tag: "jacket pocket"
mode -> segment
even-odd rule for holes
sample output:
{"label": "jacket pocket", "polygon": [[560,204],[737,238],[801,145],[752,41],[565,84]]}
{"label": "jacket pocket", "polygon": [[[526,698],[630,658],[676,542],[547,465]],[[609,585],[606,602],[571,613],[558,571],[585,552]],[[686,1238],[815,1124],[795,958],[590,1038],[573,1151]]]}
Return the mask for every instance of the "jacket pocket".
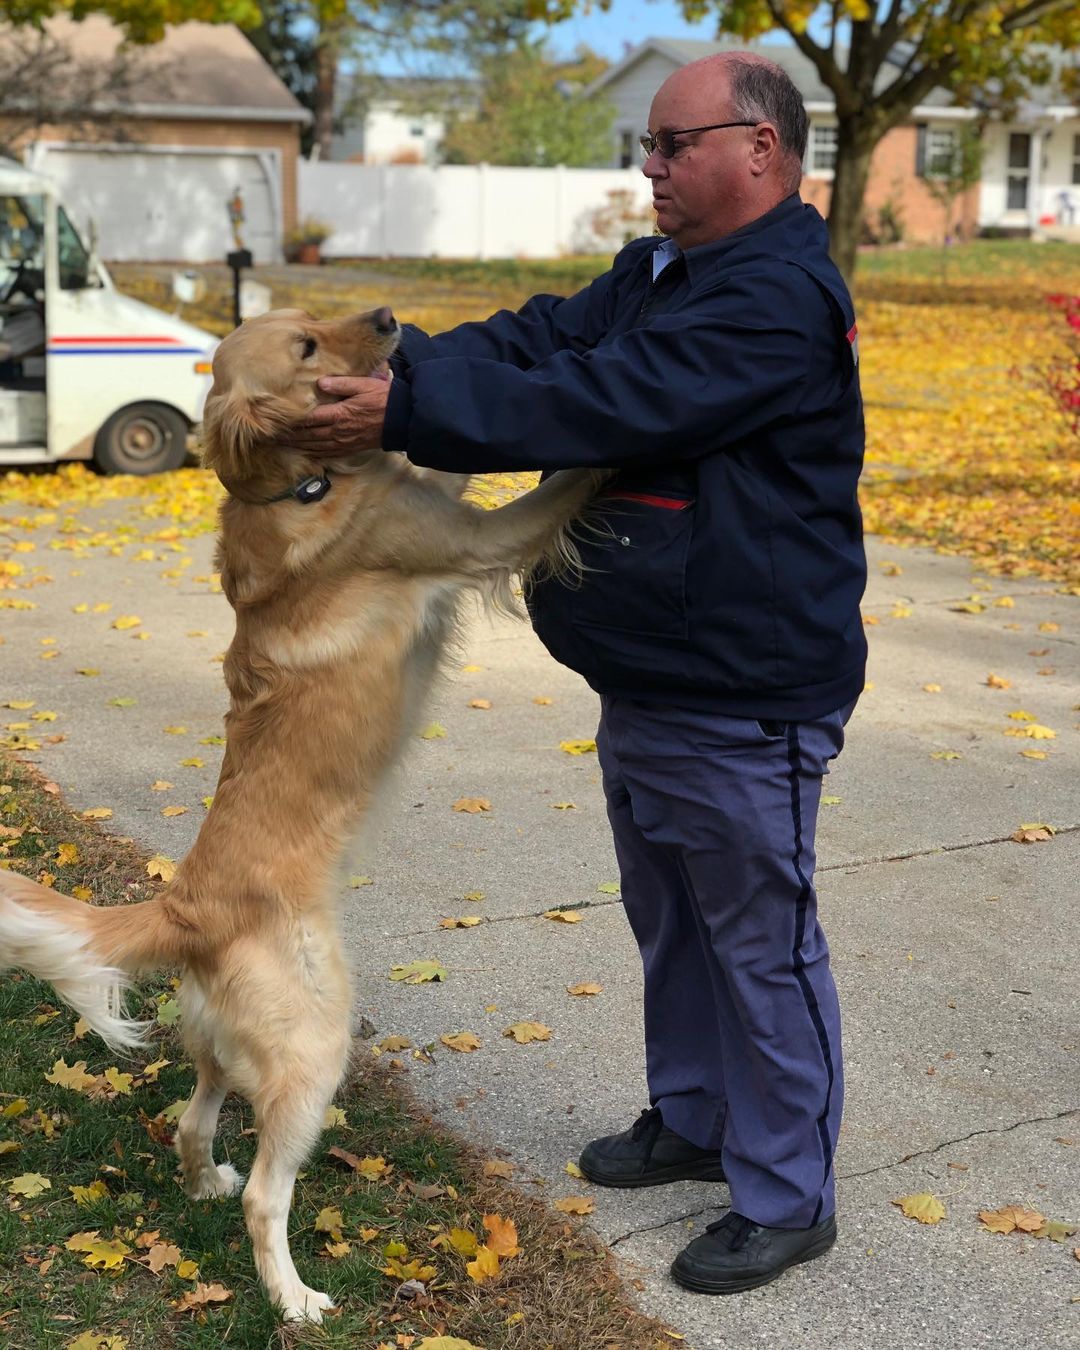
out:
{"label": "jacket pocket", "polygon": [[595,526],[596,531],[579,544],[585,571],[573,608],[574,622],[589,627],[668,637],[687,637],[686,570],[694,523],[694,502],[688,498],[648,493],[614,491],[604,496]]}

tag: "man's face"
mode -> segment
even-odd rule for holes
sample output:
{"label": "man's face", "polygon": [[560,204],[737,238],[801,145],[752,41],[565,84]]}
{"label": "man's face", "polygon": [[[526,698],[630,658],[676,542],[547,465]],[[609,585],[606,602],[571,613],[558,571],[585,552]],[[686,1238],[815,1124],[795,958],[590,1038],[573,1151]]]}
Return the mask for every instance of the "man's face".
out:
{"label": "man's face", "polygon": [[[713,241],[739,228],[755,215],[748,205],[755,179],[750,167],[756,134],[754,127],[729,127],[676,138],[676,154],[667,160],[655,149],[645,162],[642,172],[650,179],[659,227],[682,249]],[[679,70],[662,85],[652,103],[648,125],[651,133],[739,120],[732,107],[726,72],[718,72],[708,81]]]}

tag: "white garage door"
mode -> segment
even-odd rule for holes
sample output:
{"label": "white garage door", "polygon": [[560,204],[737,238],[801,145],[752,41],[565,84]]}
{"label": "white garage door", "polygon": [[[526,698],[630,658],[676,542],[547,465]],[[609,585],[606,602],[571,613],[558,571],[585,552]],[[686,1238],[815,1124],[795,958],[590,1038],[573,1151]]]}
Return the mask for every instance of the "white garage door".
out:
{"label": "white garage door", "polygon": [[58,182],[66,208],[79,229],[86,234],[93,220],[100,256],[106,260],[179,261],[202,262],[222,260],[235,246],[228,205],[239,188],[245,220],[240,228],[243,243],[260,263],[281,261],[280,168],[277,153],[218,150],[79,147],[38,143],[32,157],[32,165]]}

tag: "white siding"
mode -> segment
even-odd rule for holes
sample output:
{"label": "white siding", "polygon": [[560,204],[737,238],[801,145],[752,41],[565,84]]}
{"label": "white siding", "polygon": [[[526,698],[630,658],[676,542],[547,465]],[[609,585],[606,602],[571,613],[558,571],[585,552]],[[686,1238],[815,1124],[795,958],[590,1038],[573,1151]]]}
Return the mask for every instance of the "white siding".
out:
{"label": "white siding", "polygon": [[628,229],[631,236],[652,231],[650,186],[638,170],[472,166],[409,166],[299,162],[299,214],[326,220],[335,230],[321,249],[325,257],[551,257],[569,253],[612,253],[623,243],[622,230],[600,237],[590,228],[595,212],[607,206],[612,192],[628,193],[640,216]]}

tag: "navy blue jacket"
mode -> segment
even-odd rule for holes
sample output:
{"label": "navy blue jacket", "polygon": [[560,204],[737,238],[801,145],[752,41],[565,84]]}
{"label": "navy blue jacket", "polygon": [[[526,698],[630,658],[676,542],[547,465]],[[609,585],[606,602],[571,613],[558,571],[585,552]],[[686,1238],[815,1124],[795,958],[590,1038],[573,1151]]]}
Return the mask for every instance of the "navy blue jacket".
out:
{"label": "navy blue jacket", "polygon": [[580,544],[586,571],[581,582],[543,581],[527,597],[536,632],[556,659],[582,674],[598,692],[764,719],[793,720],[817,717],[854,701],[863,687],[865,644],[859,609],[866,572],[856,491],[864,443],[853,308],[844,282],[828,256],[826,226],[817,211],[793,195],[757,221],[718,241],[685,251],[685,264],[641,311],[651,287],[655,237],[634,241],[618,253],[611,270],[572,297],[536,296],[515,314],[505,311],[434,337],[406,327],[389,396],[383,446],[425,466],[462,473],[604,465],[621,471],[606,491],[603,534]]}

